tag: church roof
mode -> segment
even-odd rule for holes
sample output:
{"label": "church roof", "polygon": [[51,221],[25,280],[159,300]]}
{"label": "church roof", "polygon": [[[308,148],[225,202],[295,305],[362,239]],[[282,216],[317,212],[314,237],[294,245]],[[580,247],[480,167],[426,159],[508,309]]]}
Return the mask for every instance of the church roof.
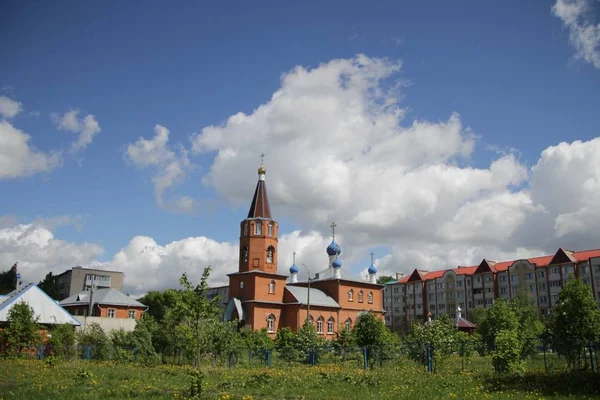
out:
{"label": "church roof", "polygon": [[257,184],[252,202],[249,211],[247,218],[255,218],[272,219],[269,201],[268,198],[265,181],[260,178]]}
{"label": "church roof", "polygon": [[[322,291],[314,288],[310,288],[310,306],[318,306],[340,308],[340,306],[333,298]],[[305,305],[308,303],[308,291],[306,287],[286,286],[286,290],[288,290],[300,304]]]}

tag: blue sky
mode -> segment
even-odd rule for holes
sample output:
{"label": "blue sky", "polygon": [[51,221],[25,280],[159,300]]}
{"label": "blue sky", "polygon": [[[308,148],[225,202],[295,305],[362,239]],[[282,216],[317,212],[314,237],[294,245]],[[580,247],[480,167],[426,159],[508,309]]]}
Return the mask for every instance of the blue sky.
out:
{"label": "blue sky", "polygon": [[[88,3],[63,1],[52,3],[4,2],[0,7],[0,43],[5,57],[0,66],[0,95],[22,103],[23,111],[9,120],[12,125],[31,136],[30,145],[45,153],[68,149],[77,134],[58,129],[50,116],[80,109],[79,118],[92,114],[102,129],[87,147],[73,156],[65,154],[59,167],[32,175],[0,180],[0,213],[27,225],[37,217],[73,216],[81,223],[48,227],[57,239],[76,244],[87,242],[101,246],[105,252],[94,259],[106,263],[137,234],[151,237],[162,245],[188,237],[207,236],[218,242],[237,240],[237,225],[247,212],[259,157],[240,170],[231,170],[249,182],[246,202],[239,204],[221,189],[203,182],[219,151],[214,149],[190,155],[191,167],[184,180],[168,192],[192,197],[202,210],[190,214],[173,212],[157,205],[150,170],[137,167],[127,156],[127,147],[141,137],[151,140],[157,123],[170,129],[169,143],[190,149],[190,137],[208,126],[224,126],[230,116],[240,112],[250,115],[282,87],[281,77],[299,65],[309,70],[336,59],[351,59],[358,54],[402,63],[399,71],[381,82],[381,90],[402,83],[397,102],[406,115],[399,124],[407,128],[415,121],[441,122],[458,112],[463,129],[477,136],[475,150],[450,162],[465,168],[488,168],[491,162],[508,153],[528,170],[537,163],[543,150],[560,142],[589,141],[600,135],[600,70],[576,53],[567,23],[552,12],[553,1],[457,2],[280,2],[200,2],[175,5],[165,2],[130,2]],[[283,232],[316,230],[325,236],[328,225],[288,212],[282,194],[271,196]],[[597,4],[588,3],[587,17],[598,15]],[[356,270],[368,259],[366,248],[363,257],[355,256]],[[526,178],[515,185],[513,192],[532,185]],[[391,249],[389,244],[371,243],[368,248]],[[546,243],[530,248],[546,250]],[[347,242],[359,243],[359,234]],[[512,246],[502,245],[503,253]]]}

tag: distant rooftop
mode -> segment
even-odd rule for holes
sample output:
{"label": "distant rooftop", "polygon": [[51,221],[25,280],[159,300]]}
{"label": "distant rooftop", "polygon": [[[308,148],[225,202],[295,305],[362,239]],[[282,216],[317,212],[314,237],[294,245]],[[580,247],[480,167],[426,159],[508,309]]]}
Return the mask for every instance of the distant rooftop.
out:
{"label": "distant rooftop", "polygon": [[[118,290],[111,288],[99,289],[93,291],[93,303],[103,305],[116,305],[134,307],[146,307],[145,305]],[[84,291],[60,301],[60,304],[64,306],[81,305],[88,305],[90,301],[90,297],[91,291]]]}

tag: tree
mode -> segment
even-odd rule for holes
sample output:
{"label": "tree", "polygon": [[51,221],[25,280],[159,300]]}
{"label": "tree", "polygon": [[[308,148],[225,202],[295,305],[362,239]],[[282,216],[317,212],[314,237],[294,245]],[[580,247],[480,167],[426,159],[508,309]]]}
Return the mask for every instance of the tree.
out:
{"label": "tree", "polygon": [[494,368],[497,373],[508,373],[521,376],[525,373],[525,366],[522,360],[522,340],[519,336],[518,330],[500,330],[495,339],[495,348],[492,354],[492,363]]}
{"label": "tree", "polygon": [[97,360],[107,360],[111,358],[112,352],[112,345],[111,341],[99,324],[95,323],[91,323],[83,330],[76,334],[77,343],[81,346],[84,357],[86,353],[86,348],[89,348],[91,354],[91,358]]}
{"label": "tree", "polygon": [[173,289],[168,289],[163,292],[155,291],[151,291],[137,300],[148,307],[148,310],[143,314],[151,316],[160,323],[164,320],[168,310],[175,306],[177,295],[177,290]]}
{"label": "tree", "polygon": [[39,327],[33,310],[28,304],[23,301],[18,301],[9,311],[7,317],[8,326],[1,331],[2,340],[6,343],[8,350],[16,356],[20,355],[25,349],[30,349],[42,341],[39,332]]}
{"label": "tree", "polygon": [[519,328],[519,321],[517,316],[512,307],[503,299],[496,300],[491,308],[486,310],[482,317],[479,318],[478,323],[478,332],[480,335],[486,353],[491,353],[495,348],[495,343],[497,335],[501,331],[507,330],[516,332]]}
{"label": "tree", "polygon": [[539,318],[539,312],[534,300],[525,286],[522,286],[518,291],[515,297],[510,300],[509,304],[516,315],[518,320],[518,338],[520,343],[522,343],[521,354],[521,358],[527,358],[535,355],[538,337],[542,332],[543,326]]}
{"label": "tree", "polygon": [[357,345],[356,338],[351,329],[345,327],[336,333],[336,337],[333,343],[334,350],[337,355],[341,357],[343,361],[347,360],[348,356],[357,351]]}
{"label": "tree", "polygon": [[378,277],[376,282],[379,284],[387,284],[385,283],[396,281],[396,279],[391,276],[381,276],[379,277]]}
{"label": "tree", "polygon": [[353,329],[353,333],[356,339],[357,344],[362,347],[375,345],[381,343],[386,332],[386,328],[382,320],[376,317],[375,314],[369,311],[370,312],[364,312],[360,314]]}
{"label": "tree", "polygon": [[38,287],[44,291],[50,297],[55,300],[60,300],[60,292],[59,294],[60,288],[58,282],[58,275],[53,275],[52,271],[46,274],[44,279],[38,283]]}
{"label": "tree", "polygon": [[75,330],[73,326],[69,324],[58,324],[49,333],[50,338],[49,342],[52,346],[52,349],[55,355],[61,358],[68,359],[72,358],[75,354],[75,349],[76,339]]}
{"label": "tree", "polygon": [[[600,334],[600,312],[589,287],[579,279],[569,279],[559,294],[557,304],[552,310],[549,322],[549,331],[551,335],[551,343],[554,350],[566,357],[570,366],[574,367],[576,361],[580,360],[582,351],[590,342],[598,339]],[[588,359],[584,357],[586,364]]]}
{"label": "tree", "polygon": [[0,273],[0,294],[5,294],[9,293],[15,289],[16,281],[17,267],[16,263],[8,270]]}
{"label": "tree", "polygon": [[458,350],[458,343],[457,331],[455,330],[453,322],[447,314],[442,314],[432,321],[413,325],[413,326],[407,338],[406,343],[408,347],[409,355],[413,360],[424,362],[427,360],[427,353],[432,357],[434,368],[437,370],[452,353]]}

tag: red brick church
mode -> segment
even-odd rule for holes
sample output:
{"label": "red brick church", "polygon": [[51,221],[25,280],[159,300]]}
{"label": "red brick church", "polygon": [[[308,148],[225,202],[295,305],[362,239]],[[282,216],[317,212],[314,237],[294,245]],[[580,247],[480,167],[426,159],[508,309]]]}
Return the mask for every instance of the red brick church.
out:
{"label": "red brick church", "polygon": [[240,247],[238,272],[229,275],[229,300],[225,313],[225,320],[237,320],[254,330],[266,328],[268,332],[274,334],[282,327],[288,327],[295,331],[308,319],[316,328],[317,332],[330,339],[337,332],[345,327],[351,328],[360,314],[366,311],[371,311],[383,318],[383,286],[376,283],[377,271],[372,261],[369,271],[369,279],[360,279],[343,270],[340,258],[341,248],[335,241],[335,224],[332,224],[334,238],[323,256],[324,269],[311,276],[310,282],[298,280],[298,267],[294,263],[285,275],[278,272],[278,224],[272,217],[265,181],[266,169],[261,163],[258,173],[258,181],[247,218],[240,223]]}

